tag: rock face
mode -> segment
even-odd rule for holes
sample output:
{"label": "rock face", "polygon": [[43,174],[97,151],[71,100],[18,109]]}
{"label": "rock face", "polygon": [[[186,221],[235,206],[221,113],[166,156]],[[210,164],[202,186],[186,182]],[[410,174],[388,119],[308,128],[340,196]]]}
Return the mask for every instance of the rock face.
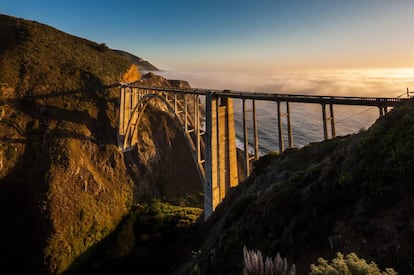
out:
{"label": "rock face", "polygon": [[120,50],[112,50],[112,51],[121,56],[130,62],[137,65],[141,70],[150,71],[158,71],[159,69],[155,66],[149,62],[145,60],[130,53]]}
{"label": "rock face", "polygon": [[171,80],[155,74],[151,72],[149,72],[142,77],[142,83],[149,86],[162,87],[170,87],[186,89],[187,88],[191,88],[188,82],[183,80]]}
{"label": "rock face", "polygon": [[116,146],[116,134],[119,91],[115,88],[108,89],[104,87],[117,82],[131,64],[100,44],[66,34],[50,27],[34,22],[0,15],[0,86],[0,218],[3,224],[0,228],[0,263],[4,269],[18,270],[28,274],[60,274],[70,266],[75,259],[82,259],[96,244],[114,231],[118,224],[129,211],[130,207],[141,200],[160,195],[167,201],[180,201],[184,195],[191,193],[195,201],[199,200],[202,188],[183,135],[169,114],[155,107],[148,109],[142,121],[142,144],[134,151],[123,155]]}

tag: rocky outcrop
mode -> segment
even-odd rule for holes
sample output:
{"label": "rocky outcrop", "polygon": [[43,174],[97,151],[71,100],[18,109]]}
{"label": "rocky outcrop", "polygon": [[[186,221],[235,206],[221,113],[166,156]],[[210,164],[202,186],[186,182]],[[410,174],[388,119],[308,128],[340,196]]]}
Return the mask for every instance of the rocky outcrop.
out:
{"label": "rocky outcrop", "polygon": [[142,77],[141,83],[145,85],[157,87],[163,87],[180,88],[184,89],[189,88],[191,88],[189,83],[187,81],[183,80],[171,80],[155,74],[151,72],[149,72]]}
{"label": "rocky outcrop", "polygon": [[134,55],[128,52],[120,50],[112,50],[112,51],[121,56],[130,62],[136,65],[141,69],[139,70],[148,71],[158,71],[159,69],[155,66],[149,62],[145,60],[140,57]]}

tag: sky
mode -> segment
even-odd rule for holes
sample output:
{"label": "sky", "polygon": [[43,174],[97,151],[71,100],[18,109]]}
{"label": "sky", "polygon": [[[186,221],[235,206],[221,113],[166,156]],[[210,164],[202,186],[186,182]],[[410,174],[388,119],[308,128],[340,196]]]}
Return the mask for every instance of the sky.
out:
{"label": "sky", "polygon": [[414,67],[414,36],[411,29],[414,24],[414,0],[293,0],[289,1],[263,0],[236,1],[232,0],[174,0],[117,1],[101,0],[97,1],[85,0],[58,1],[30,0],[0,0],[0,13],[37,21],[51,26],[68,33],[105,44],[112,48],[125,50],[142,57],[163,70],[270,72],[289,70],[327,69],[350,68],[395,68]]}

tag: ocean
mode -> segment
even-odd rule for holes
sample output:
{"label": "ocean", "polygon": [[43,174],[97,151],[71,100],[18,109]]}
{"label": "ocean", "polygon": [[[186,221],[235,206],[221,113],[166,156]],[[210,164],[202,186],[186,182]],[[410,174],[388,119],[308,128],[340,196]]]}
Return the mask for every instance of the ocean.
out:
{"label": "ocean", "polygon": [[[396,97],[407,97],[407,88],[414,91],[414,68],[397,68],[399,69],[339,70],[327,70],[292,72],[263,73],[233,72],[196,72],[174,71],[160,71],[156,73],[169,79],[178,79],[188,81],[192,88],[200,88],[224,90],[260,92],[271,93],[341,96]],[[323,141],[322,110],[320,104],[291,103],[290,108],[293,137],[293,146],[299,148],[313,142]],[[337,137],[355,133],[369,128],[379,117],[379,109],[374,107],[346,106],[334,105],[334,111]],[[279,150],[278,140],[276,102],[256,101],[256,107],[260,155]],[[241,100],[234,100],[236,134],[238,142],[238,147],[242,148],[243,133]],[[247,113],[250,146],[253,139],[252,113]],[[284,119],[285,148],[287,144],[287,137],[286,120]],[[247,101],[247,109],[251,109],[251,101]],[[281,104],[283,113],[286,104]]]}

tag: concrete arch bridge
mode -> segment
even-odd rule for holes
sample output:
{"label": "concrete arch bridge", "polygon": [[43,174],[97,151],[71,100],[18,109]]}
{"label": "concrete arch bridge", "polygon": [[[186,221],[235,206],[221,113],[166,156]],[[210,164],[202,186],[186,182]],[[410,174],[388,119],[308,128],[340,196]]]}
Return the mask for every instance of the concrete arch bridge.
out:
{"label": "concrete arch bridge", "polygon": [[[118,146],[124,152],[130,150],[137,145],[139,132],[139,124],[147,106],[156,100],[163,103],[172,115],[177,119],[181,126],[191,151],[203,185],[204,193],[204,206],[205,220],[211,215],[218,204],[223,200],[230,188],[239,185],[236,140],[236,133],[234,119],[233,99],[241,99],[242,106],[244,161],[243,165],[248,177],[250,173],[251,161],[259,158],[259,141],[257,132],[256,107],[256,101],[274,101],[277,112],[277,121],[279,148],[279,152],[286,150],[283,130],[287,131],[287,147],[293,147],[293,142],[290,103],[317,104],[321,105],[321,116],[324,139],[336,137],[334,109],[334,105],[372,106],[378,108],[380,116],[384,116],[390,108],[394,107],[407,99],[399,98],[355,97],[302,95],[298,94],[278,94],[209,90],[211,89],[192,89],[152,87],[135,84],[121,84],[120,89],[120,100],[118,134]],[[252,124],[252,129],[248,129],[247,122],[247,114],[251,114]],[[253,140],[249,142],[249,131],[252,132]],[[253,150],[253,154],[249,154],[249,145]],[[286,105],[283,112],[281,105]],[[246,106],[250,106],[249,111]]]}

